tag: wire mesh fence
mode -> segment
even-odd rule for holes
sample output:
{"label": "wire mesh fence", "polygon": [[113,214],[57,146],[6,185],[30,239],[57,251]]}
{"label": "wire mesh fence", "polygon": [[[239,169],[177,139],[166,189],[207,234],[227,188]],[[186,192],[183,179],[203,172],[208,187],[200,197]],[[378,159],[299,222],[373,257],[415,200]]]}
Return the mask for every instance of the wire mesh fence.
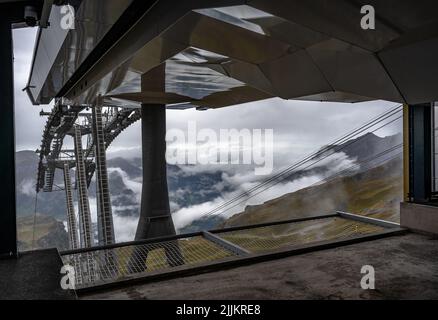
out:
{"label": "wire mesh fence", "polygon": [[64,264],[68,264],[74,267],[75,271],[75,276],[76,288],[82,288],[92,286],[98,283],[111,282],[157,271],[164,271],[167,269],[184,265],[191,265],[220,260],[228,257],[235,256],[232,252],[214,243],[207,240],[201,236],[194,236],[196,237],[186,238],[169,241],[125,246],[108,249],[77,253],[62,256]]}
{"label": "wire mesh fence", "polygon": [[332,240],[348,238],[354,236],[372,233],[385,230],[383,227],[342,218],[333,217],[317,220],[312,220],[295,223],[290,223],[242,230],[219,233],[220,237],[254,253],[278,249],[285,247],[304,244],[326,240]]}
{"label": "wire mesh fence", "polygon": [[220,239],[224,240],[254,254],[316,242],[342,239],[384,231],[385,227],[336,216],[332,216],[298,222],[288,222],[260,227],[244,228],[232,231],[215,232],[215,236],[219,237],[219,241],[214,242],[206,238],[201,234],[190,237],[158,242],[120,245],[115,247],[84,250],[62,254],[63,264],[73,266],[75,270],[75,283],[77,289],[93,287],[97,285],[149,275],[155,273],[164,273],[175,267],[188,266],[217,262],[230,257],[238,258],[238,254],[226,246],[220,245]]}

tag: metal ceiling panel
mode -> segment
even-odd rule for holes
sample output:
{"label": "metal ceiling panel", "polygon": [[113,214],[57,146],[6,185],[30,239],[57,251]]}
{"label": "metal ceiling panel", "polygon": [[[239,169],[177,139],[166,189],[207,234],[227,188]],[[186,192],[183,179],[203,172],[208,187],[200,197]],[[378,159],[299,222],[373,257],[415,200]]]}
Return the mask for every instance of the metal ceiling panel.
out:
{"label": "metal ceiling panel", "polygon": [[287,55],[279,59],[259,65],[268,80],[269,79],[278,96],[285,99],[293,99],[298,97],[316,94],[333,90],[329,83],[326,80],[309,55],[305,50],[301,50]]}
{"label": "metal ceiling panel", "polygon": [[29,82],[30,91],[37,103],[48,104],[58,92],[65,84],[110,28],[117,20],[133,0],[98,0],[88,1],[84,1],[79,1],[79,6],[75,8],[75,29],[70,30],[61,28],[61,21],[64,16],[61,12],[61,6],[53,5],[49,19],[51,26],[48,28],[39,30],[39,37]]}
{"label": "metal ceiling panel", "polygon": [[405,98],[408,104],[412,104],[425,103],[438,100],[438,37],[426,40],[399,47],[394,48],[379,53],[380,58]]}
{"label": "metal ceiling panel", "polygon": [[326,41],[316,44],[306,49],[325,77],[330,84],[336,91],[347,92],[358,95],[398,102],[405,102],[394,85],[391,79],[375,54],[335,39],[331,39]]}

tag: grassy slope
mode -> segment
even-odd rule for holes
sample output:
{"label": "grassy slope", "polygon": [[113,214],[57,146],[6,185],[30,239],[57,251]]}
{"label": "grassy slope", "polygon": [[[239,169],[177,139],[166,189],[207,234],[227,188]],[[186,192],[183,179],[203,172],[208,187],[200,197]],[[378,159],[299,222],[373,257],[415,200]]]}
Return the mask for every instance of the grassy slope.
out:
{"label": "grassy slope", "polygon": [[[34,249],[53,247],[56,247],[61,250],[64,250],[68,248],[68,236],[61,222],[52,217],[43,215],[37,215],[34,223],[34,216],[17,217],[17,237],[20,251],[31,250],[33,246],[33,238],[35,238]],[[34,226],[35,224],[35,237],[34,235]]]}
{"label": "grassy slope", "polygon": [[250,224],[322,214],[341,210],[399,222],[399,203],[402,197],[402,164],[401,159],[394,159],[380,166],[367,171],[346,177],[341,177],[331,181],[284,195],[260,205],[247,207],[244,212],[234,215],[225,222],[224,226],[229,226]]}

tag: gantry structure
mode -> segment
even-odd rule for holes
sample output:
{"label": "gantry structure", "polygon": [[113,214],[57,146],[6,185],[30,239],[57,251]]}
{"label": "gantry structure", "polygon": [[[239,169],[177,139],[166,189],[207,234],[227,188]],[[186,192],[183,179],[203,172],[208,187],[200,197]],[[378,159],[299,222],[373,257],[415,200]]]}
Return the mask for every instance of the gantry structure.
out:
{"label": "gantry structure", "polygon": [[[87,112],[88,106],[72,106],[64,105],[61,98],[56,104],[51,112],[41,112],[40,115],[47,117],[40,150],[38,150],[39,160],[37,177],[36,192],[51,192],[56,188],[61,188],[54,183],[56,170],[62,172],[64,179],[64,185],[61,189],[65,190],[67,220],[70,248],[89,247],[93,245],[94,239],[89,201],[88,189],[95,173],[96,179],[97,223],[99,245],[113,244],[115,240],[106,160],[106,150],[114,140],[119,135],[128,127],[140,119],[140,113],[138,109],[121,108],[115,107],[107,108],[101,105],[96,105],[91,108],[91,112]],[[74,148],[69,150],[63,148],[66,137],[72,137]],[[79,220],[76,217],[73,194],[73,189],[77,190],[78,214]],[[75,168],[75,183],[72,185],[71,168]],[[82,144],[85,136],[86,145]]]}

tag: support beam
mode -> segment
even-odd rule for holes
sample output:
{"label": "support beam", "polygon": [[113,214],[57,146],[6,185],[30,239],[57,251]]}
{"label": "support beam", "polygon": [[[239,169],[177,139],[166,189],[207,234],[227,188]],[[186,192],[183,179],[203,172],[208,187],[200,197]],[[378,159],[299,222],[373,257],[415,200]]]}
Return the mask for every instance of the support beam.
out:
{"label": "support beam", "polygon": [[91,221],[91,217],[88,194],[86,176],[84,156],[82,146],[82,136],[80,126],[75,126],[75,132],[74,141],[75,149],[76,167],[78,195],[79,209],[79,224],[81,243],[82,247],[91,247],[93,244],[92,228]]}
{"label": "support beam", "polygon": [[421,104],[419,105],[408,105],[408,117],[409,169],[407,170],[409,175],[409,201],[419,203],[426,203],[430,201],[432,189],[432,113],[432,104]]}
{"label": "support beam", "polygon": [[212,242],[234,253],[239,256],[243,256],[251,253],[247,250],[220,237],[207,231],[203,231],[202,233],[203,237]]}
{"label": "support beam", "polygon": [[337,214],[341,217],[345,219],[348,219],[365,223],[369,224],[373,224],[384,228],[400,228],[400,224],[393,222],[374,218],[366,216],[349,213],[340,211],[337,211]]}
{"label": "support beam", "polygon": [[73,202],[72,185],[71,183],[70,168],[68,164],[64,164],[63,172],[64,174],[64,186],[66,198],[67,210],[67,220],[69,239],[70,248],[75,249],[79,248],[76,217]]}
{"label": "support beam", "polygon": [[[175,229],[170,212],[167,181],[167,168],[165,156],[166,150],[166,144],[165,140],[166,130],[166,105],[162,104],[142,104],[141,110],[142,150],[142,162],[143,174],[140,218],[135,239],[139,240],[157,237],[175,235]],[[165,90],[165,63],[142,75],[141,86],[142,90],[150,90],[158,92]]]}
{"label": "support beam", "polygon": [[2,206],[0,214],[0,257],[17,257],[16,222],[16,209],[15,186],[15,143],[14,112],[13,64],[13,51],[11,25],[11,21],[0,10],[0,107],[1,111],[0,122],[0,143],[2,147],[2,151],[0,157],[0,179],[1,183],[0,192],[0,202]]}
{"label": "support beam", "polygon": [[[136,233],[135,240],[140,240],[175,235],[175,229],[170,212],[167,182],[167,168],[165,156],[166,150],[165,134],[166,132],[166,109],[165,105],[149,105],[143,104],[142,109],[142,154],[143,176],[142,189],[141,208],[139,221]],[[168,260],[169,266],[173,267],[184,264],[184,258],[177,241],[170,243],[172,248],[166,247],[164,252],[169,258]],[[134,250],[129,265],[129,269],[135,270],[139,271],[139,263],[141,268],[147,269],[146,261],[148,253],[145,254],[137,250]],[[138,267],[133,268],[134,264]]]}
{"label": "support beam", "polygon": [[97,207],[98,237],[99,241],[99,245],[106,245],[114,243],[115,241],[114,229],[110,195],[107,169],[106,156],[105,140],[102,121],[102,115],[101,98],[97,99],[98,103],[92,109],[92,127],[95,150],[96,172],[96,185]]}
{"label": "support beam", "polygon": [[409,105],[405,104],[403,107],[403,201],[408,203],[410,193],[409,172],[410,168],[409,153],[410,152],[409,147],[409,141],[410,137],[409,130]]}

